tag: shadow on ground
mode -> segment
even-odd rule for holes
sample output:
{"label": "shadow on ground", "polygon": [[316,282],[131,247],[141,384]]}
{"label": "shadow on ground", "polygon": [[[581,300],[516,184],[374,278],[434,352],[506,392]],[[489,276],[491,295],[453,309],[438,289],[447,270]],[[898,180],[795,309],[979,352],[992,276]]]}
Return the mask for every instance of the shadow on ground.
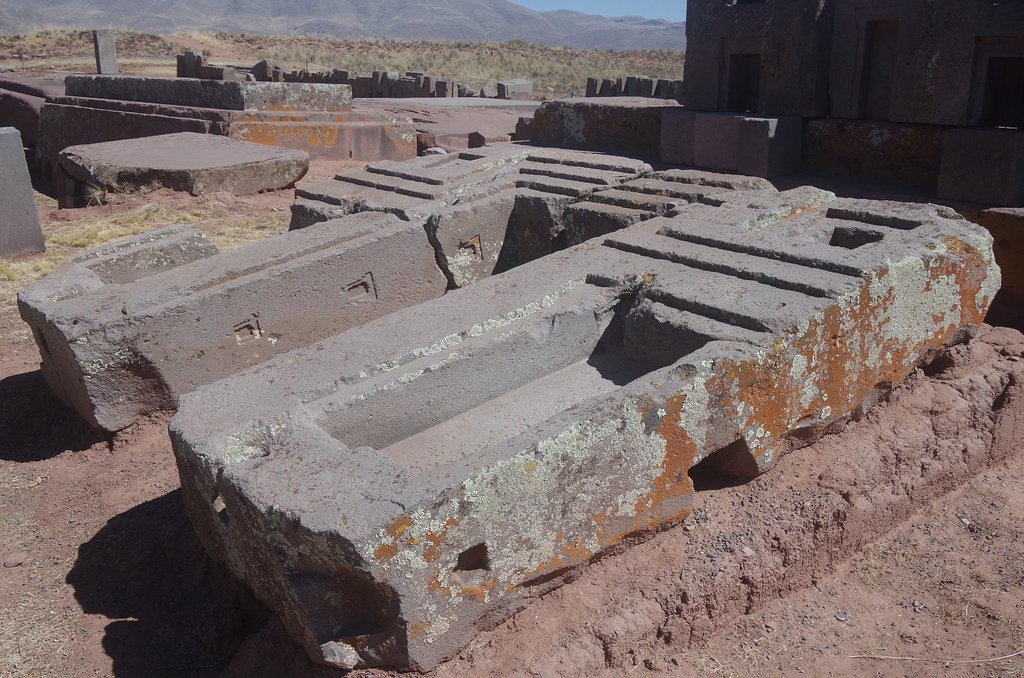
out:
{"label": "shadow on ground", "polygon": [[105,435],[84,422],[71,410],[52,395],[44,380],[40,370],[0,378],[0,461],[27,462],[46,460],[67,451],[83,451],[106,439]]}
{"label": "shadow on ground", "polygon": [[216,676],[224,669],[243,640],[266,623],[267,612],[244,587],[234,581],[224,568],[207,557],[185,514],[179,489],[112,518],[94,537],[80,547],[78,557],[66,580],[74,589],[75,597],[86,613],[109,617],[102,646],[113,661],[114,676],[128,677],[175,676]]}

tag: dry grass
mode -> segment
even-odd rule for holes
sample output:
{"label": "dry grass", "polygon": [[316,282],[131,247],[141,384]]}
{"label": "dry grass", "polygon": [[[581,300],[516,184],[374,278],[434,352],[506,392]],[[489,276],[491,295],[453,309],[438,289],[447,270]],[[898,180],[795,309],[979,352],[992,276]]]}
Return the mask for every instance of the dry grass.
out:
{"label": "dry grass", "polygon": [[[122,70],[128,74],[173,75],[175,70],[174,56],[186,47],[204,52],[217,64],[252,65],[263,58],[273,58],[287,68],[319,70],[344,69],[367,75],[376,70],[423,72],[469,84],[473,89],[502,79],[523,78],[533,80],[537,98],[550,98],[584,90],[587,77],[614,78],[635,75],[676,79],[682,77],[684,52],[671,50],[603,51],[532,45],[519,40],[501,43],[379,40],[344,40],[315,36],[275,36],[248,34],[190,32],[164,37],[118,30],[117,37]],[[92,69],[93,57],[91,36],[87,31],[47,30],[29,34],[0,36],[0,66],[19,68],[17,56],[20,49],[26,56],[28,68]]]}
{"label": "dry grass", "polygon": [[[232,249],[269,236],[287,227],[289,213],[285,210],[253,215],[252,210],[240,210],[211,198],[196,200],[183,195],[168,204],[161,202],[148,202],[146,194],[126,193],[110,195],[111,204],[103,207],[60,213],[62,220],[43,221],[47,252],[36,256],[0,261],[0,328],[0,341],[32,341],[28,327],[17,319],[16,295],[18,291],[30,283],[43,277],[76,252],[124,238],[175,224],[191,224],[203,231],[223,250]],[[55,208],[50,199],[37,194],[37,202],[45,214]]]}
{"label": "dry grass", "polygon": [[273,36],[219,33],[212,37],[220,50],[233,43],[240,51],[276,59],[285,66],[312,70],[345,69],[364,74],[383,69],[401,72],[423,72],[440,77],[454,79],[477,87],[503,79],[522,78],[533,80],[538,96],[561,96],[573,90],[583,92],[588,76],[613,78],[631,75],[671,78],[682,78],[683,52],[667,50],[645,51],[600,51],[533,45],[520,41],[497,43],[358,40],[344,40],[306,36]]}
{"label": "dry grass", "polygon": [[[93,47],[91,31],[81,30],[60,30],[54,29],[22,34],[0,35],[0,56],[15,60],[21,51],[28,58],[56,58],[92,55]],[[144,57],[173,56],[179,49],[179,45],[157,35],[127,31],[115,31],[119,54],[129,57]]]}

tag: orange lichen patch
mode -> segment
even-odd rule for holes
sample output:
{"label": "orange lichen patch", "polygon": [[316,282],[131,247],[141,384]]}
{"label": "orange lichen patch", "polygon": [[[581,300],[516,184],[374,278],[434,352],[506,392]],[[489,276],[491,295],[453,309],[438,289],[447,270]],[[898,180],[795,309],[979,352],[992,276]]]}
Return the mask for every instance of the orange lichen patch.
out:
{"label": "orange lichen patch", "polygon": [[407,633],[409,638],[421,638],[431,629],[431,622],[414,622],[407,625]]}
{"label": "orange lichen patch", "polygon": [[252,123],[240,128],[232,127],[231,137],[266,145],[305,149],[317,149],[328,150],[334,148],[339,141],[341,128],[330,123],[322,124],[303,124],[287,125],[271,123]]}
{"label": "orange lichen patch", "polygon": [[[576,539],[564,545],[560,551],[525,576],[526,581],[583,563],[593,556],[594,552],[587,548],[582,539]],[[520,586],[516,583],[509,583],[505,588],[505,592],[511,592]]]}
{"label": "orange lichen patch", "polygon": [[657,514],[661,506],[671,500],[676,500],[682,495],[692,493],[693,489],[688,474],[698,450],[690,434],[681,423],[682,411],[686,401],[686,394],[676,394],[668,399],[665,407],[666,413],[661,424],[654,432],[665,440],[665,455],[661,473],[653,482],[654,487],[650,495],[637,502],[636,511],[638,518],[646,514]]}
{"label": "orange lichen patch", "polygon": [[430,544],[425,550],[423,555],[424,559],[427,563],[433,563],[440,559],[443,552],[442,546],[450,529],[458,524],[458,520],[454,518],[449,518],[445,523],[443,529],[438,532],[426,532],[423,536],[423,540]]}
{"label": "orange lichen patch", "polygon": [[374,552],[374,556],[380,563],[394,558],[398,552],[398,547],[393,543],[389,544],[382,544],[377,547]]}
{"label": "orange lichen patch", "polygon": [[386,529],[386,533],[391,537],[393,541],[389,543],[381,543],[374,551],[374,557],[380,562],[384,562],[395,557],[399,550],[399,545],[398,541],[402,536],[413,524],[413,520],[411,516],[403,515],[393,521]]}
{"label": "orange lichen patch", "polygon": [[401,537],[407,529],[413,525],[413,518],[408,515],[403,515],[396,519],[388,526],[386,530],[389,535],[395,538]]}
{"label": "orange lichen patch", "polygon": [[490,593],[497,587],[498,582],[486,578],[482,583],[462,585],[458,594],[465,598],[470,598],[482,603],[486,602]]}

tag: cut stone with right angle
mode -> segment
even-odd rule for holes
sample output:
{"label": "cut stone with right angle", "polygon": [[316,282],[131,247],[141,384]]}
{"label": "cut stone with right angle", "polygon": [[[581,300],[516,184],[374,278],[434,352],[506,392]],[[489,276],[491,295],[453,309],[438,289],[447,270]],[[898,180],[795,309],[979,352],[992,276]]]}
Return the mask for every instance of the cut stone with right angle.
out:
{"label": "cut stone with right angle", "polygon": [[754,191],[706,197],[476,282],[466,288],[363,324],[183,396],[170,429],[188,511],[205,546],[265,601],[314,662],[348,668],[383,666],[428,670],[459,651],[480,630],[492,627],[566,579],[604,550],[673,524],[688,516],[692,500],[691,468],[707,459],[724,474],[749,476],[770,468],[787,449],[868,406],[879,393],[905,378],[933,352],[963,340],[978,328],[1001,280],[989,235],[944,207],[845,200],[811,188],[788,192]]}

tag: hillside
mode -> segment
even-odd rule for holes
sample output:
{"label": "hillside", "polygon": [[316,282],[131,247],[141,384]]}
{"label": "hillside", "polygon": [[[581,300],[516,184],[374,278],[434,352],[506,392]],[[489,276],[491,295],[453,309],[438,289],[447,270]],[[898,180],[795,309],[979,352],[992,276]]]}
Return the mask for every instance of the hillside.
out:
{"label": "hillside", "polygon": [[344,38],[360,38],[483,41],[523,40],[531,43],[602,49],[683,49],[685,45],[684,24],[633,17],[610,18],[567,11],[538,12],[503,0],[0,0],[0,33],[13,33],[53,27],[111,27],[160,33],[194,30],[316,35]]}

